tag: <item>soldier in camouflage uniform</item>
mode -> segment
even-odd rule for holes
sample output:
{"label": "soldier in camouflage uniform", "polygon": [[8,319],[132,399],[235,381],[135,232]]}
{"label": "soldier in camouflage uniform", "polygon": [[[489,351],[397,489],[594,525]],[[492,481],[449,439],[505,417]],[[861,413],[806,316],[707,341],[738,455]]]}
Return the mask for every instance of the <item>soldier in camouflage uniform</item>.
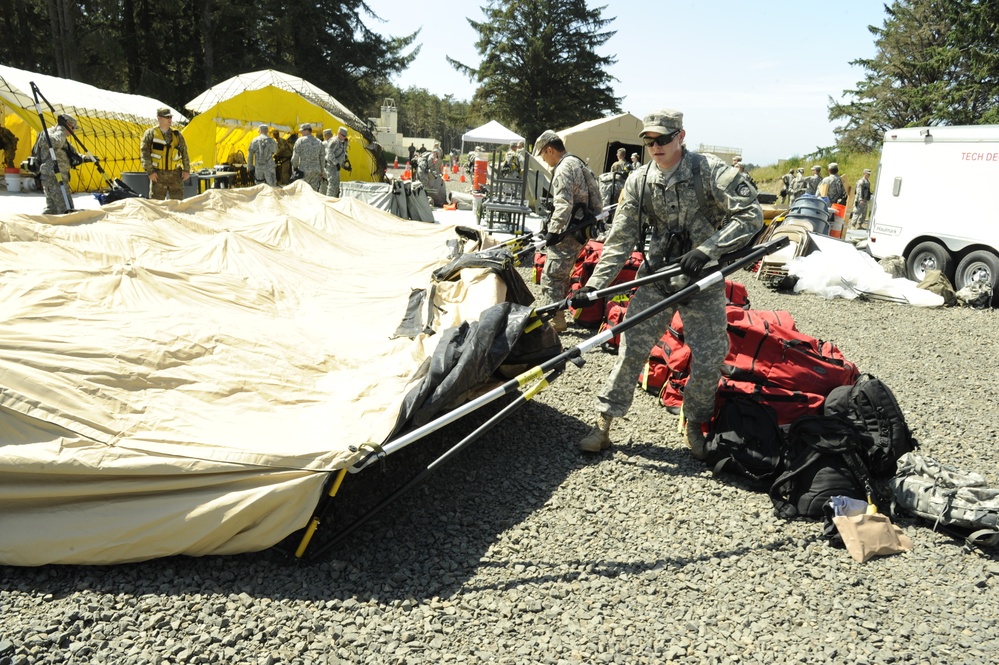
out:
{"label": "soldier in camouflage uniform", "polygon": [[191,169],[186,142],[180,132],[172,129],[172,112],[168,107],[157,109],[158,126],[146,130],[140,141],[140,159],[143,170],[147,173],[150,181],[150,199],[165,200],[168,194],[173,201],[183,199],[183,182],[189,178]]}
{"label": "soldier in camouflage uniform", "polygon": [[[33,154],[40,165],[40,175],[46,202],[43,214],[65,214],[69,209],[66,198],[72,196],[70,189],[70,168],[84,161],[93,161],[90,156],[80,156],[68,140],[69,133],[77,127],[75,117],[66,114],[58,116],[56,125],[39,134],[33,149]],[[51,155],[49,141],[56,157],[54,163]],[[59,182],[65,183],[65,191]],[[56,173],[56,166],[58,166],[58,177]]]}
{"label": "soldier in camouflage uniform", "polygon": [[340,197],[340,171],[345,162],[348,144],[348,133],[346,127],[341,126],[336,135],[330,141],[326,149],[324,160],[327,176],[327,187],[325,194],[329,196]]}
{"label": "soldier in camouflage uniform", "polygon": [[858,229],[863,227],[866,223],[868,205],[872,194],[871,189],[870,177],[871,169],[864,169],[862,177],[856,183],[854,208],[851,217],[851,227]]}
{"label": "soldier in camouflage uniform", "polygon": [[829,175],[820,182],[818,189],[818,194],[827,198],[829,203],[836,203],[845,205],[847,200],[847,193],[841,177],[838,174],[838,164],[833,162],[828,164],[828,171]]}
{"label": "soldier in camouflage uniform", "polygon": [[805,178],[806,189],[805,193],[813,196],[817,194],[818,187],[822,180],[821,173],[821,167],[815,164],[811,169],[812,173],[809,177]]}
{"label": "soldier in camouflage uniform", "polygon": [[[0,124],[0,150],[3,154],[3,159],[4,167],[9,168],[15,168],[14,162],[15,155],[19,139],[12,131],[2,124]],[[0,117],[0,123],[4,120]]]}
{"label": "soldier in camouflage uniform", "polygon": [[627,150],[624,148],[619,148],[616,153],[617,161],[613,163],[610,169],[611,173],[622,173],[626,177],[630,171],[629,166],[629,162],[627,158]]}
{"label": "soldier in camouflage uniform", "polygon": [[289,184],[291,176],[291,159],[293,151],[291,144],[287,139],[281,137],[279,130],[273,129],[272,136],[278,145],[274,157],[276,167],[277,183],[282,186]]}
{"label": "soldier in camouflage uniform", "polygon": [[793,206],[794,201],[803,194],[804,194],[807,188],[807,184],[803,167],[799,167],[794,178],[792,180],[789,189],[790,202]]}
{"label": "soldier in camouflage uniform", "polygon": [[[645,116],[641,136],[649,150],[652,159],[628,178],[598,264],[583,291],[604,289],[617,275],[631,252],[649,237],[649,249],[640,271],[640,276],[677,262],[685,274],[639,288],[628,304],[628,317],[641,312],[687,285],[710,261],[746,245],[763,225],[763,214],[754,188],[743,173],[712,156],[690,152],[683,146],[684,134],[681,112],[665,108]],[[690,376],[683,393],[687,440],[695,457],[703,458],[704,437],[701,426],[713,417],[721,365],[728,350],[724,290],[721,282],[700,292],[679,306],[683,316],[685,340],[692,350]],[[617,361],[597,400],[597,425],[578,443],[582,451],[598,452],[610,446],[609,432],[612,419],[624,416],[630,408],[638,376],[652,349],[673,317],[675,306],[623,333]]]}
{"label": "soldier in camouflage uniform", "polygon": [[291,162],[292,168],[303,173],[302,179],[315,191],[320,191],[320,182],[322,174],[323,150],[321,141],[313,136],[311,124],[305,123],[300,126],[301,135],[294,144]]}
{"label": "soldier in camouflage uniform", "polygon": [[248,170],[257,185],[264,182],[273,187],[277,185],[276,166],[274,158],[278,145],[276,140],[268,135],[269,125],[263,124],[258,127],[259,134],[250,143],[248,151]]}
{"label": "soldier in camouflage uniform", "polygon": [[[553,130],[546,130],[535,142],[534,154],[542,159],[553,171],[551,187],[554,209],[546,224],[546,261],[542,272],[541,285],[543,305],[563,301],[567,295],[571,273],[582,246],[571,234],[560,239],[559,235],[583,217],[583,211],[576,209],[577,204],[582,204],[591,215],[598,215],[603,208],[599,184],[593,173],[580,158],[567,152],[563,142]],[[557,332],[564,332],[567,326],[563,309],[559,309],[552,322]]]}

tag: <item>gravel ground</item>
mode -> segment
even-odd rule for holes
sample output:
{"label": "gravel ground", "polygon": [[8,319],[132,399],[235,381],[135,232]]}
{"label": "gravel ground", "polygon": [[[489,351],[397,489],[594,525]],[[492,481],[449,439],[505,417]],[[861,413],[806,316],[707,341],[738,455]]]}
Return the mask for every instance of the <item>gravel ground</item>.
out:
{"label": "gravel ground", "polygon": [[[603,455],[583,457],[573,444],[588,428],[594,395],[614,357],[593,351],[582,369],[572,366],[552,386],[316,563],[299,567],[278,550],[233,557],[173,558],[113,567],[0,568],[0,665],[35,663],[558,663],[993,663],[999,661],[999,565],[994,552],[963,554],[959,545],[919,524],[901,523],[915,544],[912,552],[859,564],[822,541],[817,521],[778,521],[768,498],[729,478],[716,478],[685,452],[673,418],[648,394],[638,392],[632,413],[614,430],[615,445]],[[999,449],[994,408],[999,396],[991,331],[999,326],[999,313],[956,309],[925,310],[891,303],[835,301],[772,292],[743,272],[755,309],[790,309],[803,332],[837,342],[846,356],[893,387],[927,455],[976,470],[996,482]],[[336,513],[316,538],[314,546],[500,407],[494,405],[391,457],[384,473],[374,468],[346,479]],[[564,341],[571,346],[588,332],[571,328]]]}

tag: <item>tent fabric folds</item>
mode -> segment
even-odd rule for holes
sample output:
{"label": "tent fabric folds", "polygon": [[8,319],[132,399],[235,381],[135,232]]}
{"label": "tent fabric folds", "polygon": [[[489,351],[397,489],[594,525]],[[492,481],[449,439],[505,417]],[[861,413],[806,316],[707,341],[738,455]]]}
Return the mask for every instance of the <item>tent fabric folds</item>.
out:
{"label": "tent fabric folds", "polygon": [[[39,74],[0,65],[0,105],[5,124],[19,139],[14,164],[19,164],[28,157],[42,126],[35,107],[30,85],[33,81],[58,114],[67,113],[74,116],[79,124],[76,133],[92,153],[101,159],[104,170],[114,177],[121,172],[140,171],[139,142],[146,129],[157,124],[156,110],[167,105],[150,97],[107,91],[77,81]],[[71,187],[76,191],[94,191],[105,187],[104,179],[92,164],[84,164],[71,171]],[[57,118],[40,99],[46,127],[54,126]],[[178,124],[187,121],[183,115],[174,109],[174,119]]]}
{"label": "tent fabric folds", "polygon": [[262,70],[232,77],[214,86],[186,104],[186,108],[196,115],[183,131],[189,150],[193,169],[208,168],[225,162],[239,151],[246,157],[250,141],[257,135],[259,125],[265,123],[279,130],[286,136],[291,132],[298,132],[301,123],[310,123],[317,138],[322,139],[322,129],[332,129],[335,133],[341,125],[347,127],[349,143],[347,154],[353,170],[341,172],[341,180],[381,181],[378,163],[379,147],[366,123],[329,94],[305,80],[273,70]]}
{"label": "tent fabric folds", "polygon": [[[523,306],[512,315],[502,271],[470,265],[440,280],[433,273],[483,243],[457,227],[406,222],[352,198],[328,199],[299,181],[287,187],[216,190],[183,201],[128,200],[58,218],[0,213],[0,256],[5,268],[0,297],[0,563],[17,565],[117,563],[170,555],[226,554],[267,549],[307,523],[329,472],[358,462],[360,444],[387,441],[405,420],[422,420],[417,408],[434,389],[425,382],[439,342],[455,338],[449,330],[477,330],[480,315],[504,306],[502,320],[524,325]],[[415,289],[433,294],[434,329],[409,337],[395,335]],[[518,336],[508,330],[499,336],[505,348]],[[489,334],[502,327],[489,315]]]}

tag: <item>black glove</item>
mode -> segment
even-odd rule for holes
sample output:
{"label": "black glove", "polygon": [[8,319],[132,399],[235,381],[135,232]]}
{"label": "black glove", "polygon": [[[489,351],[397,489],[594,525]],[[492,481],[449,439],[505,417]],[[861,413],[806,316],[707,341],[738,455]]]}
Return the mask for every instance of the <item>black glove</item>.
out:
{"label": "black glove", "polygon": [[547,233],[545,236],[545,245],[548,247],[553,247],[561,241],[561,238],[559,234],[551,233]]}
{"label": "black glove", "polygon": [[576,290],[569,299],[569,303],[572,307],[577,309],[591,305],[596,301],[587,296],[597,291],[593,286],[583,286]]}
{"label": "black glove", "polygon": [[695,276],[699,274],[705,265],[711,258],[699,249],[693,249],[682,256],[679,261],[681,272],[686,275]]}

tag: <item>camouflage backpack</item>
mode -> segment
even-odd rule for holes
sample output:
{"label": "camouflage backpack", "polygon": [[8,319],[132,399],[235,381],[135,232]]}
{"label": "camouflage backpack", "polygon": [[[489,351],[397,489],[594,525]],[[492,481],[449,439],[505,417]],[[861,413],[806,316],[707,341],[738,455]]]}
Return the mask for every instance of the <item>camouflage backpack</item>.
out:
{"label": "camouflage backpack", "polygon": [[933,522],[933,528],[964,538],[966,551],[977,545],[999,545],[999,489],[989,487],[984,477],[977,473],[964,471],[952,466],[940,464],[931,458],[910,452],[898,459],[898,474],[888,482],[893,494],[893,507]]}

